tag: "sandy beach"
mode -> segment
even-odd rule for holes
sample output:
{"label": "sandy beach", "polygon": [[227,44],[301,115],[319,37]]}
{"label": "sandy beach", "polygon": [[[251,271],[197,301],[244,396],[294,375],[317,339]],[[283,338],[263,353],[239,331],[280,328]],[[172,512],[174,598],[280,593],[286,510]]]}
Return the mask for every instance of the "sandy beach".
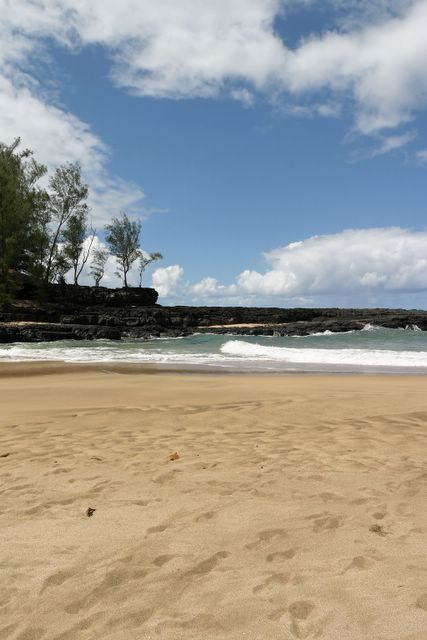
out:
{"label": "sandy beach", "polygon": [[0,371],[0,463],[1,485],[0,540],[0,636],[6,640],[66,640],[225,639],[424,640],[427,636],[427,511],[426,506],[427,376],[363,376],[156,374],[126,367],[2,364]]}

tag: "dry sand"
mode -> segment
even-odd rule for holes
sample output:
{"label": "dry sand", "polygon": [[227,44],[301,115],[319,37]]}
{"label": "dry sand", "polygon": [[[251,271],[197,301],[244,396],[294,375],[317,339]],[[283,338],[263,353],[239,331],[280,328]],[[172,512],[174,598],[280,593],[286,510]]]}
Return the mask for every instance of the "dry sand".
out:
{"label": "dry sand", "polygon": [[[0,464],[1,484],[0,543],[0,638],[7,640],[65,640],[224,639],[425,640],[427,636],[427,520],[426,495],[427,377],[193,375],[130,373],[130,368],[22,366],[1,368]],[[180,458],[170,462],[168,456],[176,451]],[[89,518],[87,508],[96,509]]]}

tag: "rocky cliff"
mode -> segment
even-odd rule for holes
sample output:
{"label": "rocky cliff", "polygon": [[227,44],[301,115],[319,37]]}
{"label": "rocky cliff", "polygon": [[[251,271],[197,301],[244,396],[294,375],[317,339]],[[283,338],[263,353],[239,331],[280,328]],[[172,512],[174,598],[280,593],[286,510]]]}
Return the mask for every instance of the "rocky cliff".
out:
{"label": "rocky cliff", "polygon": [[21,300],[3,307],[0,311],[0,342],[26,341],[30,342],[69,339],[111,339],[185,336],[197,332],[250,335],[306,335],[310,333],[328,330],[333,332],[362,329],[367,323],[392,328],[417,327],[422,330],[427,330],[427,312],[414,310],[317,308],[313,309],[296,308],[292,309],[240,307],[166,307],[156,304],[157,292],[153,289],[111,289],[52,285],[46,293],[43,302]]}

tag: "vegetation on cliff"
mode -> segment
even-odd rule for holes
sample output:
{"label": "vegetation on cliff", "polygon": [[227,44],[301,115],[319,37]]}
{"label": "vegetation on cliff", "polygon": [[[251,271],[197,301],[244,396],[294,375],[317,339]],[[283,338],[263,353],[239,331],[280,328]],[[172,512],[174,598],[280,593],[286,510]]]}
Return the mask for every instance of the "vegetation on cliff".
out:
{"label": "vegetation on cliff", "polygon": [[65,283],[65,275],[70,273],[74,285],[78,285],[83,270],[90,259],[90,273],[93,278],[95,286],[99,286],[104,274],[107,261],[110,254],[116,258],[118,275],[122,278],[124,287],[128,287],[128,273],[133,264],[138,260],[139,286],[142,286],[142,276],[148,264],[163,257],[158,252],[150,254],[140,248],[141,222],[130,220],[125,213],[115,218],[105,227],[108,250],[93,246],[96,232],[91,223],[88,203],[89,189],[82,179],[80,166],[76,163],[67,163],[59,167],[47,179],[47,167],[36,161],[31,150],[20,150],[20,141],[18,137],[10,146],[0,142],[0,300],[13,298],[17,281],[16,274],[23,274],[32,280],[40,290],[52,283]]}

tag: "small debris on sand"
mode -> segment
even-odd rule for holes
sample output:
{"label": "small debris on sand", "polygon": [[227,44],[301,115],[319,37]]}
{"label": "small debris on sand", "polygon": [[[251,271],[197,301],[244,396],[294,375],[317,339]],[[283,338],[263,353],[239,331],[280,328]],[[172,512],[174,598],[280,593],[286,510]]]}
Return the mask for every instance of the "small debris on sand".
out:
{"label": "small debris on sand", "polygon": [[87,517],[92,517],[94,513],[97,510],[94,508],[88,507],[87,511],[86,512]]}
{"label": "small debris on sand", "polygon": [[179,459],[180,457],[178,453],[176,451],[168,456],[168,460],[171,461],[175,461]]}
{"label": "small debris on sand", "polygon": [[384,530],[384,529],[381,525],[375,524],[373,524],[370,528],[369,530],[372,532],[382,536],[388,535],[391,533],[389,532]]}

